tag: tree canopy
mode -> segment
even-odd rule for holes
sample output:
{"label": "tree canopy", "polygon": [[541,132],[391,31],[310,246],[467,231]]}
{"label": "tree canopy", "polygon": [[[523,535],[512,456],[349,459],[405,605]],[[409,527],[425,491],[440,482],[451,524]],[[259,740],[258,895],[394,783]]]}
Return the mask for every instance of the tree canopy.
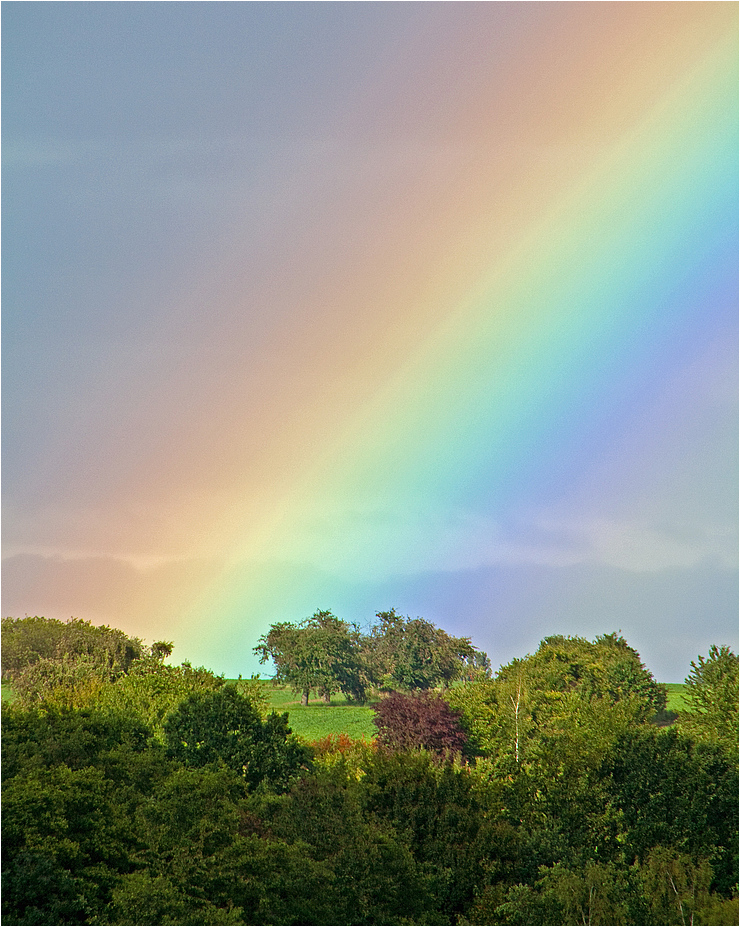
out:
{"label": "tree canopy", "polygon": [[297,624],[284,622],[273,624],[268,633],[260,638],[254,650],[263,664],[271,659],[276,669],[275,681],[286,683],[302,696],[303,703],[307,705],[312,689],[328,702],[334,692],[341,691],[348,697],[360,701],[364,700],[367,677],[363,667],[361,636],[356,626],[349,625],[326,610],[317,610],[314,615]]}
{"label": "tree canopy", "polygon": [[374,625],[365,641],[365,647],[375,680],[384,688],[407,690],[425,690],[440,686],[447,686],[454,681],[478,673],[485,673],[491,668],[487,655],[474,647],[469,638],[456,638],[422,618],[403,617],[392,610],[377,613],[378,623]]}
{"label": "tree canopy", "polygon": [[720,744],[734,755],[738,753],[738,656],[727,646],[711,645],[707,658],[699,655],[696,661],[691,661],[691,670],[685,681],[686,689],[684,697],[688,707],[680,716],[679,723],[681,728],[699,739]]}
{"label": "tree canopy", "polygon": [[76,619],[67,622],[35,616],[17,619],[10,617],[2,618],[2,674],[4,679],[13,678],[16,684],[24,672],[38,663],[46,664],[66,658],[71,658],[113,678],[128,669],[134,660],[138,659],[147,651],[142,641],[128,636],[120,630]]}
{"label": "tree canopy", "polygon": [[544,639],[534,654],[515,659],[500,668],[494,679],[477,679],[449,692],[449,703],[459,710],[473,745],[484,755],[511,755],[520,762],[544,736],[553,736],[564,729],[572,729],[577,720],[580,730],[592,729],[593,744],[602,739],[605,727],[646,721],[666,707],[666,691],[643,665],[637,653],[617,634],[607,634],[590,641],[577,637],[552,636]]}
{"label": "tree canopy", "polygon": [[368,686],[407,691],[422,690],[448,685],[455,680],[488,673],[491,667],[486,654],[474,647],[468,638],[454,638],[425,619],[404,617],[392,610],[376,613],[379,620],[366,635],[354,624],[349,624],[323,609],[299,623],[281,622],[272,625],[268,633],[260,638],[254,650],[263,663],[273,660],[276,681],[286,683],[302,695],[303,704],[307,704],[312,690],[328,702],[333,693],[340,691],[351,700],[364,701]]}
{"label": "tree canopy", "polygon": [[266,779],[275,787],[284,787],[303,765],[308,762],[309,752],[291,737],[287,714],[270,713],[264,721],[250,699],[239,692],[235,686],[227,685],[215,691],[195,693],[189,696],[170,714],[164,726],[168,754],[187,766],[202,767],[210,765],[223,765],[237,772],[254,788]]}
{"label": "tree canopy", "polygon": [[[102,673],[95,698],[83,704],[48,696],[3,705],[2,921],[15,924],[222,924],[602,924],[738,924],[738,764],[727,735],[738,722],[731,688],[737,660],[728,648],[716,647],[691,665],[690,711],[669,729],[650,721],[664,696],[634,651],[616,634],[590,640],[548,637],[535,653],[503,666],[492,680],[480,671],[448,688],[399,690],[378,702],[379,736],[368,743],[343,735],[310,745],[291,735],[287,715],[267,714],[262,683],[254,679],[232,684],[200,668],[166,666],[152,647],[115,678]],[[324,614],[314,624],[344,633],[339,620]],[[88,657],[82,650],[65,655],[69,666]]]}

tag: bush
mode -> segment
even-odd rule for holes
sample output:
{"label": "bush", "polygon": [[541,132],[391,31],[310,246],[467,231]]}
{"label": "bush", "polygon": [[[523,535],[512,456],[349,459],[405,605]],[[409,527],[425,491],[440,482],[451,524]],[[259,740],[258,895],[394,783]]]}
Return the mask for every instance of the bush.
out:
{"label": "bush", "polygon": [[263,723],[258,709],[231,684],[214,691],[196,693],[182,702],[165,723],[164,730],[169,754],[185,766],[204,767],[212,764],[223,765],[241,774],[249,785],[254,787],[266,779],[273,787],[283,788],[310,759],[310,750],[290,736],[287,714],[279,715],[271,713]]}
{"label": "bush", "polygon": [[394,693],[374,707],[375,717],[374,722],[378,728],[378,741],[392,750],[411,750],[426,749],[440,756],[450,756],[461,753],[466,745],[467,738],[460,724],[460,716],[444,700],[427,692],[415,694]]}

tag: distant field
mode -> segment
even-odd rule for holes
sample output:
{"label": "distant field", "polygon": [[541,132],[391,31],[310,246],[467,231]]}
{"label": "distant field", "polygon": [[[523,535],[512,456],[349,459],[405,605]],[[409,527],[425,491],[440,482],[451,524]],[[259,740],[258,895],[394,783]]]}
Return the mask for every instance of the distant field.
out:
{"label": "distant field", "polygon": [[[331,706],[314,700],[307,706],[302,706],[298,698],[286,687],[273,687],[270,682],[265,682],[265,690],[270,699],[270,705],[275,711],[288,712],[290,726],[294,733],[308,740],[320,739],[330,734],[345,733],[354,738],[364,737],[370,739],[376,735],[377,729],[373,722],[372,704],[360,706],[347,702],[345,698],[333,697]],[[668,691],[667,709],[676,712],[683,710],[685,706],[683,696],[685,684],[665,684]]]}
{"label": "distant field", "polygon": [[370,739],[376,735],[377,729],[373,722],[372,702],[362,706],[349,702],[343,697],[333,696],[331,704],[327,705],[320,701],[311,700],[308,706],[301,705],[298,697],[285,687],[273,687],[271,683],[265,682],[265,690],[270,699],[270,707],[281,713],[288,711],[289,717],[289,725],[294,733],[307,740],[317,740],[336,733],[345,733],[354,739],[365,738]]}
{"label": "distant field", "polygon": [[685,702],[684,697],[686,687],[684,683],[679,684],[676,683],[672,684],[666,684],[666,689],[668,690],[667,709],[671,711],[680,711],[684,710],[688,707]]}
{"label": "distant field", "polygon": [[[345,733],[354,739],[363,738],[372,739],[378,731],[373,722],[372,702],[361,707],[335,695],[330,706],[312,699],[308,706],[302,706],[298,697],[286,687],[275,687],[268,681],[264,681],[264,687],[270,701],[270,707],[281,713],[288,711],[290,727],[294,733],[307,740],[317,740],[332,734]],[[667,709],[676,712],[685,710],[684,684],[665,684],[668,691]],[[2,702],[13,700],[12,688],[3,682],[2,687]]]}

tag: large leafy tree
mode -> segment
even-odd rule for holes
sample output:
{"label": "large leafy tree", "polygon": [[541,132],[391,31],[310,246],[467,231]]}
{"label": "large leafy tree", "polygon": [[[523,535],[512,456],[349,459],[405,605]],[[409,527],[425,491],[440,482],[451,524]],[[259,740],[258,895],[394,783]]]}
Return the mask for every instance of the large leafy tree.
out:
{"label": "large leafy tree", "polygon": [[706,858],[695,859],[674,849],[656,847],[644,861],[627,866],[622,863],[590,861],[576,865],[561,861],[541,869],[538,878],[529,884],[519,884],[509,887],[503,903],[495,892],[482,892],[469,915],[471,923],[562,925],[566,924],[613,925],[647,924],[656,925],[685,925],[689,924],[720,925],[737,924],[737,901],[710,892],[711,865]]}
{"label": "large leafy tree", "polygon": [[65,764],[33,771],[4,783],[2,828],[4,922],[16,924],[86,924],[103,908],[118,871],[130,865],[130,843],[125,839],[126,823],[121,817],[113,786],[100,769],[88,767],[71,771]]}
{"label": "large leafy tree", "polygon": [[66,622],[38,617],[21,619],[7,618],[2,620],[2,644],[3,678],[11,682],[15,697],[23,706],[41,705],[51,708],[81,708],[102,703],[108,685],[123,678],[132,671],[158,671],[172,651],[172,642],[158,641],[148,647],[139,639],[130,637],[120,630],[76,619]]}
{"label": "large leafy tree", "polygon": [[557,712],[558,698],[576,690],[586,698],[608,699],[612,702],[629,701],[632,705],[637,719],[646,720],[665,707],[667,694],[664,686],[659,685],[642,663],[638,653],[619,635],[613,633],[597,637],[593,642],[577,637],[552,636],[543,640],[535,654],[501,668],[497,676],[498,680],[513,680],[523,672],[535,688],[554,696],[546,700],[553,710],[548,712],[546,704],[539,706],[540,717]]}
{"label": "large leafy tree", "polygon": [[[307,858],[313,858],[328,868],[330,875],[322,887],[321,896],[331,900],[331,924],[443,923],[434,917],[427,878],[421,873],[405,838],[391,823],[368,814],[363,807],[361,781],[341,765],[321,767],[295,783],[289,792],[278,800],[256,795],[252,800],[268,831],[297,847],[302,845]],[[366,756],[365,763],[372,763],[371,756]]]}
{"label": "large leafy tree", "polygon": [[[64,657],[92,663],[113,678],[120,673],[127,671],[131,664],[146,653],[147,649],[140,639],[127,636],[123,631],[105,626],[97,626],[79,619],[73,619],[67,622],[35,616],[20,619],[2,618],[2,669],[4,678],[18,679],[26,668],[40,661],[60,659]],[[172,647],[165,641],[159,644]]]}
{"label": "large leafy tree", "polygon": [[151,731],[140,719],[128,713],[98,709],[24,709],[15,703],[3,706],[3,725],[2,774],[4,782],[40,769],[64,765],[72,769],[95,767],[103,768],[109,778],[114,778],[119,784],[133,776],[140,756],[149,752]]}
{"label": "large leafy tree", "polygon": [[[141,869],[123,876],[113,893],[113,919],[107,923],[129,924],[334,924],[337,902],[331,867],[316,859],[304,840],[294,845],[269,832],[248,804],[240,777],[234,771],[210,766],[199,768],[178,768],[137,809],[136,826],[144,847]],[[260,791],[252,800],[263,800],[270,806],[280,802],[280,798]]]}
{"label": "large leafy tree", "polygon": [[361,649],[361,636],[358,628],[343,621],[326,610],[318,610],[314,615],[298,624],[287,622],[273,624],[268,633],[260,638],[254,650],[263,664],[271,659],[276,669],[275,681],[288,683],[295,692],[301,694],[303,705],[308,704],[311,692],[315,691],[328,703],[335,692],[340,691],[351,699],[364,700],[367,679]]}
{"label": "large leafy tree", "polygon": [[[95,703],[102,708],[124,712],[139,718],[151,728],[156,739],[164,743],[164,724],[167,718],[185,699],[194,694],[217,690],[226,683],[223,678],[202,667],[196,668],[186,662],[178,666],[170,666],[154,655],[135,662],[127,673],[110,684],[101,687]],[[248,682],[251,689],[250,698],[254,703],[255,687]]]}
{"label": "large leafy tree", "polygon": [[487,673],[490,665],[487,656],[472,645],[470,639],[453,637],[423,618],[404,617],[392,610],[376,613],[379,620],[365,641],[365,649],[376,680],[382,687],[392,689],[423,690],[450,685],[454,680]]}
{"label": "large leafy tree", "polygon": [[367,687],[371,682],[385,689],[422,690],[449,685],[454,680],[487,674],[490,666],[487,656],[472,645],[469,639],[452,637],[423,618],[405,618],[392,610],[376,613],[379,620],[368,635],[361,634],[357,626],[348,624],[327,611],[319,611],[299,624],[284,622],[273,624],[254,649],[263,663],[271,659],[276,669],[276,681],[288,683],[302,698],[306,705],[313,690],[328,702],[334,692],[340,691],[350,699],[364,700]]}
{"label": "large leafy tree", "polygon": [[738,861],[738,772],[735,758],[727,755],[721,747],[696,741],[673,728],[666,730],[645,726],[630,730],[617,739],[605,758],[601,773],[606,786],[614,819],[617,823],[617,842],[631,863],[634,859],[644,860],[655,846],[672,846],[698,857],[712,858],[713,888],[728,894],[737,883]]}
{"label": "large leafy tree", "polygon": [[719,744],[736,756],[738,748],[738,656],[727,646],[711,645],[707,659],[700,655],[696,662],[691,662],[692,669],[685,681],[686,688],[684,697],[689,710],[680,714],[679,726],[696,738]]}
{"label": "large leafy tree", "polygon": [[510,755],[519,763],[526,761],[534,747],[545,737],[557,736],[564,731],[589,730],[589,743],[606,745],[613,733],[627,725],[646,721],[665,708],[666,691],[643,665],[639,656],[620,635],[608,634],[591,641],[576,637],[553,636],[543,640],[535,653],[501,667],[494,680],[478,679],[450,691],[446,697],[462,715],[463,723],[479,753],[492,756]]}
{"label": "large leafy tree", "polygon": [[25,709],[15,705],[3,708],[3,886],[2,901],[4,922],[16,924],[67,924],[108,923],[104,918],[111,891],[122,874],[134,866],[139,842],[131,819],[136,806],[153,784],[168,774],[171,766],[160,749],[153,748],[147,728],[132,716],[90,709]]}
{"label": "large leafy tree", "polygon": [[254,787],[265,781],[275,788],[284,788],[309,760],[309,750],[291,737],[287,714],[271,713],[263,722],[258,708],[234,686],[227,685],[217,690],[197,693],[182,702],[166,721],[164,731],[169,755],[186,766],[199,767],[223,765],[241,774],[249,786]]}
{"label": "large leafy tree", "polygon": [[430,753],[378,751],[367,765],[357,787],[365,812],[384,825],[391,825],[404,839],[427,883],[437,914],[435,919],[420,922],[437,924],[467,922],[458,920],[482,886],[491,881],[508,877],[519,856],[519,842],[513,828],[502,818],[498,809],[469,767],[448,763],[438,763]]}

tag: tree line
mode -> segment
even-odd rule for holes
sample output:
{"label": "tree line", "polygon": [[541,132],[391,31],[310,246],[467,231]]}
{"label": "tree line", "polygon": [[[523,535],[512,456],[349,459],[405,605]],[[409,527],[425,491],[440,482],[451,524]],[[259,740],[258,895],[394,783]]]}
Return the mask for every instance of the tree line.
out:
{"label": "tree line", "polygon": [[317,610],[314,615],[299,623],[285,622],[273,624],[254,649],[261,662],[273,661],[276,681],[290,685],[306,706],[312,691],[328,703],[334,693],[341,692],[351,700],[363,702],[371,686],[383,689],[425,690],[480,673],[490,673],[490,662],[486,654],[473,646],[469,638],[455,638],[423,618],[403,617],[393,609],[376,613],[378,622],[364,635],[357,624],[349,624],[326,610]]}
{"label": "tree line", "polygon": [[[122,653],[120,633],[79,624],[71,631],[101,647],[76,645],[75,654],[35,647],[44,619],[3,622],[3,643],[11,641],[7,674],[12,683],[44,658],[64,665],[52,686],[48,669],[3,710],[3,921],[21,924],[736,924],[738,868],[738,658],[728,647],[713,647],[691,664],[686,690],[689,710],[673,718],[665,712],[665,691],[622,637],[611,633],[594,639],[548,636],[535,652],[491,672],[471,672],[454,684],[421,685],[409,675],[374,706],[378,736],[369,742],[340,735],[309,744],[291,735],[288,715],[269,712],[263,684],[251,679],[229,684],[206,669],[165,664],[162,647],[142,645],[129,662],[109,656]],[[76,676],[68,668],[76,661],[88,668]],[[323,677],[310,687],[321,695]]]}

